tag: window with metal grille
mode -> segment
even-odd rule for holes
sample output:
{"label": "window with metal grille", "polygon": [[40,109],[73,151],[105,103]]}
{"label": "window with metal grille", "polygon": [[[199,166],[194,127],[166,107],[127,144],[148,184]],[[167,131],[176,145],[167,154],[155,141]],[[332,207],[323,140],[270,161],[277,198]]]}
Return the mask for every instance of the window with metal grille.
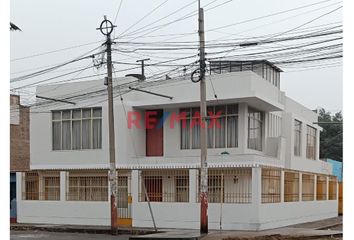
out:
{"label": "window with metal grille", "polygon": [[52,150],[68,150],[91,149],[98,149],[102,148],[102,108],[86,108],[84,109],[77,109],[56,111],[52,111]]}
{"label": "window with metal grille", "polygon": [[25,192],[21,195],[23,196],[23,200],[39,200],[39,177],[38,172],[26,172],[24,175],[24,190]]}
{"label": "window with metal grille", "polygon": [[[250,203],[252,195],[252,172],[251,168],[236,168],[232,169],[208,169],[208,201],[211,203]],[[200,178],[199,176],[198,185],[198,192],[197,201],[200,201],[199,197],[200,193]]]}
{"label": "window with metal grille", "polygon": [[67,195],[67,200],[70,201],[108,201],[108,178],[107,173],[101,173],[96,175],[96,177],[94,173],[86,173],[88,174],[83,173],[73,174],[69,172],[68,190]]}
{"label": "window with metal grille", "polygon": [[[207,106],[207,113],[206,125],[207,131],[207,142],[208,148],[233,148],[238,147],[238,104],[231,104],[229,105]],[[185,118],[181,118],[180,122],[181,134],[181,149],[200,149],[200,113],[199,115],[200,108],[185,108],[180,110],[180,114],[185,114]]]}
{"label": "window with metal grille", "polygon": [[293,172],[285,172],[284,175],[284,201],[287,202],[292,202],[299,201],[299,173]]}
{"label": "window with metal grille", "polygon": [[26,172],[23,179],[24,187],[23,200],[60,200],[60,173],[56,171],[36,171],[34,172]]}
{"label": "window with metal grille", "polygon": [[319,200],[326,200],[327,196],[327,181],[326,176],[317,175],[317,179],[316,186],[317,190],[316,195],[316,199]]}
{"label": "window with metal grille", "polygon": [[314,175],[306,174],[302,174],[302,201],[313,201],[314,199],[314,188],[315,184]]}
{"label": "window with metal grille", "polygon": [[316,159],[316,129],[310,126],[307,126],[307,136],[306,153],[306,158],[311,159]]}
{"label": "window with metal grille", "polygon": [[261,112],[252,108],[248,108],[248,148],[260,151],[262,151],[262,146],[263,126],[263,112]]}
{"label": "window with metal grille", "polygon": [[262,169],[262,203],[275,203],[280,202],[281,186],[281,180],[280,182],[281,176],[281,172],[280,170],[272,169]]}
{"label": "window with metal grille", "polygon": [[143,202],[148,200],[152,202],[189,202],[189,170],[144,170],[140,172],[139,183],[139,201]]}
{"label": "window with metal grille", "polygon": [[60,200],[60,174],[59,172],[52,176],[43,176],[44,189],[43,196],[44,200]]}
{"label": "window with metal grille", "polygon": [[337,178],[335,176],[331,176],[330,178],[329,176],[329,200],[336,200],[337,198]]}
{"label": "window with metal grille", "polygon": [[300,121],[296,120],[294,122],[294,155],[296,156],[300,156],[301,152],[301,133],[302,123]]}

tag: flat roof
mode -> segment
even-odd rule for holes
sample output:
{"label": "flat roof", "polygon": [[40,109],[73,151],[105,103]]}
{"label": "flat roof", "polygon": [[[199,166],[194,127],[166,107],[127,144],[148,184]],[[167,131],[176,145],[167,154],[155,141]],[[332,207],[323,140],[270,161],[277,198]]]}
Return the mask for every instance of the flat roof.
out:
{"label": "flat roof", "polygon": [[218,60],[212,61],[214,60],[208,62],[211,64],[214,63],[245,63],[264,63],[268,65],[269,65],[277,70],[277,71],[282,72],[284,71],[271,62],[267,60]]}

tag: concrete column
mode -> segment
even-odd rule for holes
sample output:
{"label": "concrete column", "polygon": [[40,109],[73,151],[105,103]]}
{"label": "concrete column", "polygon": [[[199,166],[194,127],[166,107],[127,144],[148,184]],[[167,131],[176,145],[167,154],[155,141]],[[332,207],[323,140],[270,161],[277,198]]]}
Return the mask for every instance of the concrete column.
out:
{"label": "concrete column", "polygon": [[299,176],[299,200],[301,203],[302,199],[302,174],[300,171]]}
{"label": "concrete column", "polygon": [[314,175],[314,201],[317,201],[317,175]]}
{"label": "concrete column", "polygon": [[23,177],[24,173],[20,172],[16,172],[16,206],[17,222],[20,223],[22,222],[22,215],[23,217],[22,206],[23,198],[22,193],[23,193],[25,189],[21,189],[25,186],[22,185]]}
{"label": "concrete column", "polygon": [[262,168],[258,167],[256,168],[252,168],[252,204],[257,205],[261,204],[262,184],[261,169]]}
{"label": "concrete column", "polygon": [[301,143],[300,156],[304,158],[306,158],[306,149],[307,143],[306,145],[307,141],[307,125],[303,122],[302,121],[301,128]]}
{"label": "concrete column", "polygon": [[326,180],[326,200],[329,200],[329,178],[327,175]]}
{"label": "concrete column", "polygon": [[66,201],[66,197],[67,187],[66,188],[67,182],[67,178],[66,171],[60,171],[60,201]]}
{"label": "concrete column", "polygon": [[268,124],[270,120],[269,119],[269,113],[266,113],[265,111],[264,116],[263,126],[262,135],[262,151],[265,152],[266,152],[267,148],[267,142],[266,140],[269,134],[268,131]]}
{"label": "concrete column", "polygon": [[280,182],[280,202],[282,203],[284,202],[285,186],[284,188],[285,184],[285,173],[282,169],[281,171]]}
{"label": "concrete column", "polygon": [[111,191],[111,189],[109,181],[109,172],[107,169],[107,177],[108,175],[107,180],[107,198],[109,203],[110,203]]}
{"label": "concrete column", "polygon": [[195,203],[197,201],[198,195],[198,189],[197,185],[198,181],[198,170],[196,169],[189,169],[189,202],[191,203]]}
{"label": "concrete column", "polygon": [[262,169],[259,167],[254,167],[256,168],[252,168],[252,195],[251,200],[252,208],[250,212],[248,213],[251,217],[251,221],[255,226],[259,226],[260,219],[259,218],[260,213],[260,209],[262,205],[262,177],[261,173]]}
{"label": "concrete column", "polygon": [[139,170],[132,170],[131,175],[131,187],[132,205],[132,218],[135,219],[136,217],[136,215],[134,211],[137,208],[133,206],[135,206],[138,204],[139,200]]}
{"label": "concrete column", "polygon": [[319,160],[319,153],[320,137],[320,132],[317,128],[316,133],[316,147],[315,151],[316,149],[315,154],[316,154],[315,157],[316,160]]}
{"label": "concrete column", "polygon": [[21,188],[25,186],[22,186],[23,177],[24,173],[20,172],[16,172],[16,197],[17,205],[21,200],[22,202],[23,197],[22,195],[25,189],[23,189]]}
{"label": "concrete column", "polygon": [[240,103],[239,106],[239,114],[238,135],[238,146],[242,153],[246,152],[247,151],[248,135],[248,107],[247,103]]}

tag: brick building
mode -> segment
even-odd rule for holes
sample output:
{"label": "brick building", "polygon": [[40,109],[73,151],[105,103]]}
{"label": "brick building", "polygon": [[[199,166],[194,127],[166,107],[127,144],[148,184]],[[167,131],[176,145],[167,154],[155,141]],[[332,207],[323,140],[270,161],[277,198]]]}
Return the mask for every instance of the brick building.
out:
{"label": "brick building", "polygon": [[11,221],[16,221],[16,172],[22,171],[27,171],[29,168],[29,157],[30,159],[29,150],[29,107],[23,106],[20,103],[20,97],[16,95],[10,95],[10,198],[11,208],[10,213]]}

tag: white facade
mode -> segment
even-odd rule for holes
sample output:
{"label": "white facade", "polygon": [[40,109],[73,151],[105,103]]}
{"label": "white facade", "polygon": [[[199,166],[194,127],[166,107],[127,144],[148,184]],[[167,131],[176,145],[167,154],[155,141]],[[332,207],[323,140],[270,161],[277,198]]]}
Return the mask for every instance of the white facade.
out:
{"label": "white facade", "polygon": [[[228,203],[224,200],[209,204],[209,228],[231,230],[261,230],[337,216],[337,197],[333,200],[329,200],[329,176],[332,172],[330,165],[319,160],[319,134],[321,128],[313,124],[317,119],[317,114],[287,97],[284,92],[252,71],[244,71],[212,75],[207,77],[207,97],[208,105],[238,104],[237,147],[227,148],[208,148],[208,168],[213,169],[251,169],[250,195],[248,203]],[[75,105],[56,102],[33,107],[31,111],[31,140],[31,171],[60,171],[60,198],[54,201],[43,200],[23,200],[19,197],[17,222],[22,223],[40,223],[94,225],[110,225],[109,201],[67,201],[69,172],[73,170],[109,170],[108,141],[108,126],[105,87],[102,81],[88,81],[55,85],[45,85],[37,88],[37,95],[60,99],[72,96],[69,100],[76,103]],[[116,156],[117,169],[124,169],[129,171],[128,191],[131,199],[130,207],[132,226],[141,227],[152,227],[152,221],[146,201],[140,197],[142,180],[139,176],[146,170],[160,171],[162,176],[164,171],[183,169],[188,172],[188,201],[180,202],[152,201],[151,204],[157,227],[164,228],[199,228],[198,177],[198,169],[200,165],[200,149],[181,149],[181,128],[179,120],[174,122],[174,128],[170,127],[171,114],[163,123],[163,156],[146,156],[146,130],[143,125],[140,129],[134,127],[129,129],[127,119],[129,111],[136,111],[142,114],[148,109],[161,109],[165,112],[178,114],[181,108],[199,106],[199,84],[195,84],[187,79],[178,79],[157,85],[136,82],[134,78],[119,78],[114,81],[115,87],[114,95],[122,93],[123,102],[116,96],[114,104]],[[102,106],[102,148],[82,150],[53,150],[52,137],[52,111]],[[279,169],[280,173],[280,202],[262,203],[262,170],[265,168]],[[263,151],[248,149],[248,111],[251,107],[264,112],[261,146]],[[284,173],[288,171],[296,171],[300,177],[298,183],[298,201],[284,202]],[[302,201],[302,173],[314,175],[313,201]],[[315,159],[306,159],[307,125],[316,129],[316,145]],[[294,119],[302,122],[300,156],[294,156]],[[323,175],[327,180],[325,200],[316,200],[316,175]],[[144,86],[144,90],[174,97],[172,99],[165,98],[127,89],[128,85],[135,87]],[[26,189],[22,173],[17,173],[17,193],[20,197]],[[242,180],[235,176],[233,184],[241,184]],[[225,175],[223,191],[227,191],[227,179]],[[164,186],[170,180],[163,178]],[[213,98],[216,92],[218,99]],[[161,188],[164,195],[165,190]]]}

